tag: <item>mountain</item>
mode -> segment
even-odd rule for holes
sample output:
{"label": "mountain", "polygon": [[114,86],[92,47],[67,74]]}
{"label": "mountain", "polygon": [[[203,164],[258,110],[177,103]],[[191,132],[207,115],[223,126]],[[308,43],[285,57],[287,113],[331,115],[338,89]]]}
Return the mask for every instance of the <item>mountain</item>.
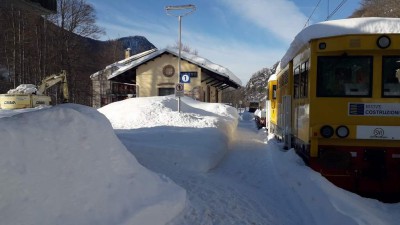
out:
{"label": "mountain", "polygon": [[130,48],[131,50],[131,54],[134,55],[151,49],[156,48],[152,43],[148,41],[145,37],[141,36],[131,36],[127,37],[123,37],[116,40],[121,44],[121,46],[125,49]]}
{"label": "mountain", "polygon": [[257,101],[262,103],[266,101],[266,94],[267,96],[266,89],[268,80],[271,75],[274,74],[278,65],[278,61],[270,68],[264,68],[254,73],[248,82],[245,87],[245,97],[247,102],[253,101]]}
{"label": "mountain", "polygon": [[[108,47],[114,45],[114,48],[110,48],[119,52],[118,57],[114,60],[117,61],[123,59],[124,55],[124,51],[130,47],[132,55],[140,53],[151,49],[156,48],[150,41],[148,41],[146,37],[140,36],[133,36],[123,37],[118,39],[102,41],[90,38],[82,37],[76,35],[82,43],[85,43],[87,49],[96,54],[98,54],[98,51],[102,51]],[[114,62],[109,62],[110,64]]]}

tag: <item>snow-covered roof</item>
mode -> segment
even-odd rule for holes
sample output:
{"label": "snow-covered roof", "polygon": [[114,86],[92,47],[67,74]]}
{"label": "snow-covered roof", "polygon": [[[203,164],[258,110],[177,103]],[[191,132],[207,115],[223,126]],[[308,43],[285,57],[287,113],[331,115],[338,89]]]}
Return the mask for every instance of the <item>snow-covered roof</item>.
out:
{"label": "snow-covered roof", "polygon": [[384,34],[396,33],[400,33],[400,18],[390,18],[372,17],[367,18],[356,18],[344,19],[328,21],[323,22],[312,25],[304,29],[296,35],[290,46],[288,50],[281,60],[281,68],[284,68],[300,49],[306,45],[312,40],[318,38],[328,37],[352,34],[365,34],[380,33]]}
{"label": "snow-covered roof", "polygon": [[[187,61],[197,65],[201,67],[211,71],[219,75],[227,78],[239,86],[243,85],[242,84],[241,80],[237,77],[228,69],[199,56],[181,51],[181,58]],[[151,53],[137,59],[123,66],[119,66],[116,64],[119,68],[110,75],[107,79],[111,79],[127,71],[148,61],[164,53],[169,53],[179,57],[178,49],[170,48],[166,48]]]}
{"label": "snow-covered roof", "polygon": [[[125,59],[119,61],[114,64],[116,65],[125,65],[133,61],[149,54],[154,52],[158,50],[157,48],[153,48],[153,49],[148,50],[131,56]],[[109,66],[105,68],[111,67]]]}
{"label": "snow-covered roof", "polygon": [[271,81],[277,80],[277,76],[275,72],[274,74],[270,75],[269,80],[268,78],[268,82]]}
{"label": "snow-covered roof", "polygon": [[[121,67],[125,66],[131,62],[137,59],[145,56],[154,52],[158,50],[157,48],[154,48],[131,56],[127,58],[114,63],[109,65],[105,67],[105,70],[110,69],[113,67]],[[92,79],[98,76],[104,70],[102,70],[90,75],[90,78]]]}

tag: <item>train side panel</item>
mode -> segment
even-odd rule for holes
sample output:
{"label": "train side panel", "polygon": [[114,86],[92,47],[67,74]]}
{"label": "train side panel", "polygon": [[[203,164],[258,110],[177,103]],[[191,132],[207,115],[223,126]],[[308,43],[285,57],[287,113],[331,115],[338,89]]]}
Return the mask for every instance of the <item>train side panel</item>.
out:
{"label": "train side panel", "polygon": [[310,49],[308,45],[305,49],[293,59],[293,81],[292,108],[292,119],[293,123],[292,128],[292,146],[298,149],[302,149],[301,153],[307,150],[307,146],[309,145],[310,137],[310,128],[309,124],[310,118],[310,92],[309,77],[312,72],[310,57]]}
{"label": "train side panel", "polygon": [[285,129],[288,122],[291,124],[291,118],[287,118],[288,116],[288,110],[290,110],[290,107],[287,107],[288,99],[290,102],[291,96],[292,74],[292,64],[291,62],[277,74],[277,92],[276,90],[277,96],[276,100],[277,102],[277,107],[276,128],[274,134],[280,140],[284,140],[286,145],[287,140],[287,136],[290,135],[290,130]]}

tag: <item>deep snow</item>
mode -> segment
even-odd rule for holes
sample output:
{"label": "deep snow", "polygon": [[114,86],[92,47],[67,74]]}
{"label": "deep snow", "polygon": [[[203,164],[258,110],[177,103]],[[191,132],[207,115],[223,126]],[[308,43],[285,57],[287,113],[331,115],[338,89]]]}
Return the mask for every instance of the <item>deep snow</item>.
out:
{"label": "deep snow", "polygon": [[[133,224],[161,224],[171,219],[184,208],[187,192],[163,175],[154,173],[139,164],[133,155],[128,152],[115,135],[111,126],[107,119],[95,109],[73,104],[67,104],[60,106],[45,108],[8,117],[0,118],[0,139],[1,143],[0,160],[0,225],[47,225],[86,224],[90,225]],[[13,111],[1,110],[1,115],[11,116],[12,112],[18,113],[30,110],[17,110]]]}
{"label": "deep snow", "polygon": [[245,112],[239,113],[233,108],[219,103],[202,103],[183,97],[182,113],[176,113],[176,98],[169,96],[164,97],[134,98],[111,104],[98,110],[74,104],[43,108],[19,110],[0,110],[0,140],[2,144],[0,155],[0,224],[12,225],[17,224],[86,224],[90,225],[107,224],[165,224],[172,225],[195,224],[284,224],[288,225],[307,224],[397,224],[400,219],[400,204],[385,204],[376,200],[364,198],[336,187],[320,175],[306,166],[293,150],[282,151],[279,144],[262,130],[258,131],[255,126],[252,114]]}

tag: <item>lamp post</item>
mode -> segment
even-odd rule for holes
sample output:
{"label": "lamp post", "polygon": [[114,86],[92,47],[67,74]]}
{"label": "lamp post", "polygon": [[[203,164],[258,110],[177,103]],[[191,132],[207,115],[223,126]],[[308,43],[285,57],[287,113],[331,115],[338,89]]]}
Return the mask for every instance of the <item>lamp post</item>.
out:
{"label": "lamp post", "polygon": [[[180,83],[181,63],[181,19],[182,17],[187,15],[193,13],[196,9],[195,5],[190,4],[188,5],[168,6],[165,7],[166,14],[172,16],[178,17],[179,25],[179,34],[178,32],[179,38],[179,42],[178,65],[178,83]],[[178,96],[178,112],[180,112],[180,96]],[[182,12],[180,14],[176,15],[171,12],[176,11]]]}

